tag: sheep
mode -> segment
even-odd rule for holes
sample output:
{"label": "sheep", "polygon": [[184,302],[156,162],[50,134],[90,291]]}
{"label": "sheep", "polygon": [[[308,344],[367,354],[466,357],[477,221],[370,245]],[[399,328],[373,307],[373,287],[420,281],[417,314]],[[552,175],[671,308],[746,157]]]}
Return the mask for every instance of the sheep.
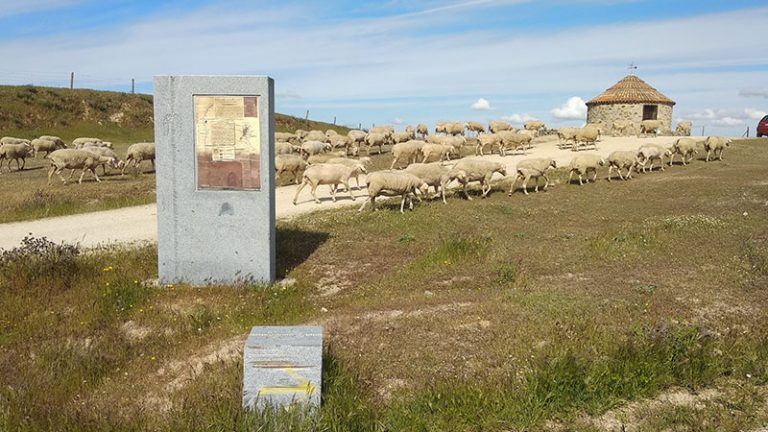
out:
{"label": "sheep", "polygon": [[477,142],[476,146],[475,155],[484,156],[483,148],[490,147],[492,154],[493,150],[493,147],[500,145],[500,138],[498,134],[494,133],[486,133],[480,134],[477,138]]}
{"label": "sheep", "polygon": [[[105,147],[101,147],[85,146],[81,150],[87,151],[95,154],[101,157],[105,157],[109,159],[109,162],[100,164],[103,170],[103,175],[106,175],[107,171],[106,169],[107,165],[108,165],[115,169],[119,168],[119,158],[117,154],[110,148]],[[74,168],[70,174],[70,179],[74,173],[75,169]]]}
{"label": "sheep", "polygon": [[663,126],[663,122],[660,120],[643,120],[640,124],[640,131],[642,135],[647,135],[651,133],[657,135],[661,130]]}
{"label": "sheep", "polygon": [[357,146],[353,147],[353,142],[351,138],[345,135],[338,135],[338,134],[330,137],[330,143],[332,148],[339,148],[344,149],[345,154],[356,153],[356,147]]}
{"label": "sheep", "polygon": [[288,154],[295,153],[300,151],[300,147],[295,145],[288,142],[275,142],[275,155],[282,154]]}
{"label": "sheep", "polygon": [[45,156],[58,149],[62,149],[67,147],[61,140],[57,141],[50,140],[38,138],[31,141],[31,145],[34,153],[34,157],[37,158],[39,152],[45,152]]}
{"label": "sheep", "polygon": [[275,132],[275,138],[274,136],[275,142],[285,142],[295,144],[301,139],[296,135],[292,133],[286,132]]}
{"label": "sheep", "polygon": [[485,128],[483,124],[479,122],[475,121],[468,121],[466,125],[466,129],[471,132],[474,132],[478,134],[483,133],[485,132]]}
{"label": "sheep", "polygon": [[681,155],[683,166],[687,165],[689,155],[692,160],[693,156],[698,153],[696,140],[689,138],[680,138],[675,141],[672,148],[672,153],[669,162],[669,166],[672,166],[675,154]]}
{"label": "sheep", "polygon": [[587,183],[589,183],[588,173],[592,170],[594,174],[592,181],[596,181],[598,167],[605,166],[605,159],[596,154],[583,154],[574,157],[571,162],[569,167],[570,169],[568,182],[570,183],[574,173],[578,175],[579,179],[579,185],[583,185],[582,176],[586,177]]}
{"label": "sheep", "polygon": [[382,154],[382,147],[390,141],[387,135],[383,133],[370,133],[365,137],[365,142],[367,145],[367,154],[370,155],[371,149],[372,147],[377,146],[378,148],[378,154]]}
{"label": "sheep", "polygon": [[353,144],[360,145],[364,143],[365,142],[366,132],[359,130],[350,130],[347,134],[348,137],[352,140]]}
{"label": "sheep", "polygon": [[504,131],[513,130],[513,129],[512,125],[504,121],[490,121],[488,130],[492,133],[497,133],[501,131]]}
{"label": "sheep", "polygon": [[583,143],[585,147],[591,144],[597,149],[597,142],[600,138],[601,134],[600,128],[592,125],[588,125],[584,127],[577,129],[575,134],[574,141],[574,151],[578,151],[579,143]]}
{"label": "sheep", "polygon": [[664,168],[664,156],[671,156],[672,155],[671,151],[657,144],[645,144],[638,149],[637,155],[642,167],[642,172],[646,173],[646,163],[650,161],[651,164],[649,170],[653,172],[653,162],[658,159],[660,162],[660,167],[663,172]]}
{"label": "sheep", "polygon": [[312,155],[321,154],[319,153],[327,152],[332,150],[331,144],[325,142],[317,141],[305,141],[300,147],[300,153],[305,159]]}
{"label": "sheep", "polygon": [[689,136],[691,135],[692,123],[688,121],[679,121],[676,126],[675,135],[680,136]]}
{"label": "sheep", "polygon": [[558,141],[559,145],[561,148],[569,144],[568,140],[569,141],[573,141],[574,146],[575,144],[576,134],[579,128],[569,127],[565,127],[557,129]]}
{"label": "sheep", "polygon": [[73,140],[72,144],[74,148],[79,149],[83,147],[87,143],[100,143],[104,141],[98,138],[86,137],[80,137]]}
{"label": "sheep", "polygon": [[397,143],[392,147],[391,152],[393,156],[393,160],[389,169],[393,169],[396,163],[404,159],[407,165],[411,163],[415,163],[417,161],[418,155],[426,144],[424,141],[416,140],[412,140],[402,143]]}
{"label": "sheep", "polygon": [[435,134],[444,133],[442,134],[447,134],[447,127],[448,123],[446,122],[439,122],[435,124]]}
{"label": "sheep", "polygon": [[413,139],[414,139],[414,135],[410,133],[406,132],[396,132],[392,134],[392,140],[393,144],[404,143]]}
{"label": "sheep", "polygon": [[138,169],[140,163],[145,160],[149,160],[151,162],[153,171],[155,168],[155,142],[144,142],[142,143],[135,143],[128,147],[125,160],[121,162],[122,167],[121,171],[121,175],[124,175],[125,170],[132,161],[135,169]]}
{"label": "sheep", "polygon": [[519,162],[516,167],[516,177],[512,184],[507,196],[511,196],[514,191],[514,187],[517,180],[522,180],[522,187],[525,194],[528,195],[527,182],[532,178],[536,180],[535,192],[538,192],[538,181],[539,177],[544,177],[545,183],[543,190],[547,190],[549,183],[549,179],[546,174],[547,170],[557,168],[555,160],[546,158],[539,158],[535,159],[526,159]]}
{"label": "sheep", "polygon": [[456,178],[460,181],[466,180],[463,171],[455,172],[444,166],[439,162],[431,163],[417,163],[409,165],[404,171],[414,175],[418,177],[428,185],[434,187],[437,195],[442,195],[442,201],[446,204],[445,192],[447,184]]}
{"label": "sheep", "polygon": [[[420,178],[410,173],[401,171],[378,171],[370,174],[367,179],[368,185],[367,187],[371,205],[372,211],[376,211],[375,202],[375,198],[384,192],[394,193],[402,196],[400,212],[404,214],[404,206],[406,201],[411,193],[415,195],[420,199],[419,195],[426,195],[429,186]],[[358,211],[362,212],[369,201],[364,201]],[[409,209],[413,210],[413,203],[410,199]]]}
{"label": "sheep", "polygon": [[314,199],[315,203],[320,204],[320,200],[317,198],[316,193],[317,186],[324,184],[332,185],[331,194],[333,202],[336,202],[336,188],[339,184],[343,184],[354,202],[355,198],[348,183],[349,177],[354,174],[355,169],[341,164],[319,164],[313,165],[306,168],[302,176],[303,180],[302,184],[298,187],[292,203],[296,205],[299,194],[305,186],[311,185],[311,193]]}
{"label": "sheep", "polygon": [[275,166],[276,176],[278,176],[285,172],[290,172],[294,177],[295,184],[299,184],[301,176],[299,176],[299,172],[304,171],[307,167],[307,163],[301,156],[293,154],[279,154],[275,156]]}
{"label": "sheep", "polygon": [[60,137],[56,136],[43,135],[38,138],[44,140],[52,141],[56,143],[61,146],[63,146],[60,148],[66,148],[66,144],[65,143]]}
{"label": "sheep", "polygon": [[490,182],[494,173],[499,172],[502,176],[506,176],[506,169],[505,165],[501,163],[478,159],[461,159],[452,169],[450,175],[458,179],[462,186],[464,195],[468,200],[472,200],[467,191],[467,186],[469,182],[475,181],[479,181],[481,185],[482,198],[485,198],[492,189]]}
{"label": "sheep", "polygon": [[629,121],[625,120],[617,120],[612,123],[612,128],[614,136],[625,136],[626,131],[630,128],[631,125]]}
{"label": "sheep", "polygon": [[371,164],[372,160],[368,157],[363,157],[357,160],[353,159],[344,158],[338,157],[328,159],[326,163],[337,164],[345,165],[349,167],[354,168],[354,170],[350,177],[354,177],[357,185],[357,190],[361,189],[359,178],[359,174],[367,174],[367,166]]}
{"label": "sheep", "polygon": [[542,130],[546,128],[546,126],[544,122],[535,120],[530,120],[525,122],[524,123],[523,128],[526,130],[535,132],[537,136],[539,134],[538,133]]}
{"label": "sheep", "polygon": [[304,140],[308,133],[309,132],[301,129],[298,129],[294,131],[294,133],[298,139],[299,140]]}
{"label": "sheep", "polygon": [[316,154],[314,155],[310,155],[306,160],[307,164],[310,165],[324,163],[328,163],[328,160],[335,158],[342,158],[347,159],[346,152],[342,151],[335,151],[333,152]]}
{"label": "sheep", "polygon": [[[632,178],[631,174],[633,169],[636,170],[639,163],[637,151],[614,151],[608,155],[607,162],[609,167],[607,179],[610,183],[612,171],[615,167],[621,180],[627,180]],[[624,168],[628,169],[626,177],[622,175],[621,170]]]}
{"label": "sheep", "polygon": [[416,133],[422,137],[423,138],[429,135],[428,129],[427,125],[423,124],[418,124],[416,127]]}
{"label": "sheep", "polygon": [[339,135],[337,131],[333,129],[329,129],[325,131],[326,138],[327,137],[332,139],[334,136],[338,136]]}
{"label": "sheep", "polygon": [[455,149],[452,145],[438,144],[433,144],[429,143],[424,145],[420,150],[420,151],[423,156],[422,163],[426,163],[432,156],[438,156],[440,163],[445,159],[450,160],[450,154],[455,153]]}
{"label": "sheep", "polygon": [[408,134],[411,138],[415,138],[416,131],[414,127],[410,125],[409,125],[405,127],[404,132]]}
{"label": "sheep", "polygon": [[709,162],[710,156],[712,153],[713,157],[718,157],[719,160],[722,161],[722,154],[725,148],[729,146],[732,142],[732,139],[716,136],[708,136],[704,142],[704,150],[707,152],[706,161]]}
{"label": "sheep", "polygon": [[48,174],[48,183],[50,186],[54,172],[59,175],[65,185],[68,181],[61,175],[61,171],[65,169],[82,169],[81,175],[78,181],[81,185],[86,170],[92,172],[97,182],[101,182],[96,173],[95,168],[102,164],[110,163],[110,158],[101,156],[88,151],[76,149],[59,149],[46,156],[51,162],[51,167]]}
{"label": "sheep", "polygon": [[368,132],[369,133],[381,133],[385,135],[390,136],[394,133],[394,128],[390,125],[381,125],[383,126],[378,126],[370,128]]}
{"label": "sheep", "polygon": [[31,144],[30,140],[12,137],[3,137],[1,138],[0,139],[0,146],[6,144]]}
{"label": "sheep", "polygon": [[326,136],[324,132],[317,130],[313,130],[308,132],[306,136],[303,139],[304,142],[315,141],[325,143],[330,143],[330,139]]}
{"label": "sheep", "polygon": [[[24,169],[25,165],[26,157],[30,155],[34,151],[31,145],[25,142],[19,143],[7,143],[0,145],[0,171],[4,160],[8,160],[8,168],[10,173],[11,160],[15,160],[17,164],[17,170],[20,171]],[[19,159],[21,159],[21,164],[19,163]]]}
{"label": "sheep", "polygon": [[509,131],[503,131],[498,133],[500,145],[500,152],[502,156],[506,156],[507,148],[511,148],[515,150],[520,150],[521,148],[524,155],[527,149],[527,145],[531,143],[532,138],[530,135],[522,133]]}

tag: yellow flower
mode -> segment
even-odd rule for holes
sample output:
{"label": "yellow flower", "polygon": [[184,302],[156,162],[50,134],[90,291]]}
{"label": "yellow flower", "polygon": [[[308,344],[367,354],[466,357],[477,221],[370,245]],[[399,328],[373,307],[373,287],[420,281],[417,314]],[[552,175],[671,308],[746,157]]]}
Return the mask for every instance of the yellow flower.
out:
{"label": "yellow flower", "polygon": [[107,266],[103,268],[103,271],[106,272],[113,270],[113,266],[109,265],[111,266]]}

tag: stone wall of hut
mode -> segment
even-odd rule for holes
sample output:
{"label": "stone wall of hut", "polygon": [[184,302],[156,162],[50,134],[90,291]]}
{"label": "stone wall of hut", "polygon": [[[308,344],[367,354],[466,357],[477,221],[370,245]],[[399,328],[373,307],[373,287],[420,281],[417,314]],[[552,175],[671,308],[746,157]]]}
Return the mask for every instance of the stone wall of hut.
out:
{"label": "stone wall of hut", "polygon": [[[621,135],[637,135],[640,130],[640,122],[642,121],[644,105],[652,105],[650,104],[620,104],[603,104],[593,105],[588,108],[587,123],[602,123],[605,127],[605,133],[611,135],[619,135],[619,132],[613,130],[613,122],[619,120],[628,121],[631,126]],[[665,123],[661,134],[670,135],[674,132],[671,127],[672,123],[673,107],[669,105],[659,104],[653,104],[658,106],[657,119],[661,120]]]}

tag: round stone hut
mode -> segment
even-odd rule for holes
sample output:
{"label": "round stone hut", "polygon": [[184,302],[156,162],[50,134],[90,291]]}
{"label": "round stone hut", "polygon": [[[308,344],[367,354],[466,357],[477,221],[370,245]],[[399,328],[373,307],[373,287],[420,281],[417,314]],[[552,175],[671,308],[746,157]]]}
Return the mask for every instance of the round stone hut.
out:
{"label": "round stone hut", "polygon": [[[673,133],[671,129],[674,101],[665,96],[635,75],[628,75],[617,83],[586,103],[588,108],[587,123],[602,123],[605,127],[605,133],[616,135],[625,135],[639,133],[641,120],[660,120],[664,123],[660,133],[667,134]],[[614,130],[614,121],[619,127],[623,123],[628,126],[625,130],[618,129]]]}

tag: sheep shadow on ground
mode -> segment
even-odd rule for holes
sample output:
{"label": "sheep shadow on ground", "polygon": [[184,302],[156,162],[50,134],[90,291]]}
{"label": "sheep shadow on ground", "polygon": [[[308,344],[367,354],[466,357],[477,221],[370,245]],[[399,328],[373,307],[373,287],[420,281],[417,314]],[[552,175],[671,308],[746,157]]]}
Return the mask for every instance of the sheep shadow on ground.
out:
{"label": "sheep shadow on ground", "polygon": [[283,278],[289,274],[292,270],[304,262],[323,244],[327,241],[330,236],[328,232],[308,231],[292,228],[284,228],[276,227],[276,234],[277,274],[278,278]]}

